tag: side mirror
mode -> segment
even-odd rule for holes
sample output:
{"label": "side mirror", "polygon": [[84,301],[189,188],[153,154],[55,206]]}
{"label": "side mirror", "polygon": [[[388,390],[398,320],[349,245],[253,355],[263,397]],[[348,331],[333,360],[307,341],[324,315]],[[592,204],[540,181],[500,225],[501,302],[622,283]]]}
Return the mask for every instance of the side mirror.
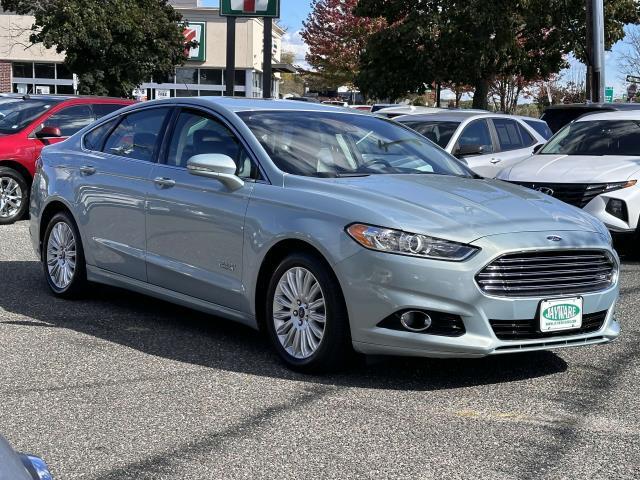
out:
{"label": "side mirror", "polygon": [[534,147],[533,152],[535,154],[539,152],[545,145],[546,144],[539,144]]}
{"label": "side mirror", "polygon": [[187,169],[191,174],[215,179],[219,181],[229,189],[233,191],[244,187],[244,181],[235,175],[237,168],[236,164],[231,157],[221,154],[200,154],[190,158],[187,163]]}
{"label": "side mirror", "polygon": [[469,156],[477,155],[481,155],[485,153],[483,145],[470,144],[468,145],[462,145],[457,147],[454,152],[454,156],[459,158]]}
{"label": "side mirror", "polygon": [[51,138],[58,138],[62,137],[61,130],[57,127],[45,126],[35,133],[36,137],[40,139]]}

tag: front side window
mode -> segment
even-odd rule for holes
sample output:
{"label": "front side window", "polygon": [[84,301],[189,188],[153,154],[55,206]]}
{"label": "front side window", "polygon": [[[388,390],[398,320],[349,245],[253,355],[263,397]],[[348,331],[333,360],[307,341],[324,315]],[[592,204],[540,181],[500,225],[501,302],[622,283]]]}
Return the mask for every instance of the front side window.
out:
{"label": "front side window", "polygon": [[376,174],[434,174],[468,176],[474,175],[454,158],[415,132],[390,121],[371,116],[347,113],[288,111],[253,111],[238,114],[262,145],[278,168],[285,172],[298,175],[320,177],[331,177],[364,176]]}
{"label": "front side window", "polygon": [[135,159],[154,162],[159,138],[170,108],[152,108],[129,114],[124,117],[106,140],[103,151],[110,154]]}
{"label": "front side window", "polygon": [[493,153],[494,149],[492,140],[488,125],[485,120],[476,120],[466,126],[457,142],[459,147],[466,146],[478,146],[482,147],[484,153]]}
{"label": "front side window", "polygon": [[520,124],[513,120],[498,118],[494,118],[493,123],[495,127],[501,151],[507,151],[520,149],[528,147],[535,143],[533,138]]}
{"label": "front side window", "polygon": [[595,121],[580,121],[567,125],[555,135],[539,153],[544,154],[579,155],[594,156],[616,155],[625,156],[640,156],[640,120],[599,120]]}
{"label": "front side window", "polygon": [[0,133],[5,134],[17,133],[25,128],[38,118],[60,102],[60,100],[24,99],[20,98],[0,98]]}
{"label": "front side window", "polygon": [[402,123],[413,129],[433,142],[443,148],[447,146],[460,124],[460,122],[438,121],[407,121]]}
{"label": "front side window", "polygon": [[76,133],[83,128],[91,123],[94,119],[92,109],[87,105],[78,105],[62,109],[49,117],[43,124],[44,127],[50,127],[59,128],[62,136],[64,137],[68,137]]}
{"label": "front side window", "polygon": [[233,159],[237,166],[236,174],[242,178],[258,178],[258,172],[237,137],[223,124],[217,120],[195,111],[182,111],[178,117],[171,140],[167,160],[168,165],[186,168],[188,160],[195,155],[208,154],[220,154],[225,155]]}

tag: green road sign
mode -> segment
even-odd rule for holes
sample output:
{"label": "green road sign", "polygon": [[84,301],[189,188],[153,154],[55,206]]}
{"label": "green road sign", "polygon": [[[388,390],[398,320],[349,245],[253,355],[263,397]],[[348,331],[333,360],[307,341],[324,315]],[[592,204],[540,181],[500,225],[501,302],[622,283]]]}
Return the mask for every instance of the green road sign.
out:
{"label": "green road sign", "polygon": [[280,18],[280,0],[220,0],[220,15],[225,16],[250,17],[263,17]]}
{"label": "green road sign", "polygon": [[614,91],[613,87],[606,87],[605,90],[605,102],[609,103],[613,103]]}

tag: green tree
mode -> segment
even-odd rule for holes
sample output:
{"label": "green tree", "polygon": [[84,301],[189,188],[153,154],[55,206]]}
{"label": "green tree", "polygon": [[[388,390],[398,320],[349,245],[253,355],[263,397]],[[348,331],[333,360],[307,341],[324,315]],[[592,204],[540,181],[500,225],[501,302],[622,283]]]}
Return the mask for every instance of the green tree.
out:
{"label": "green tree", "polygon": [[33,15],[35,19],[30,37],[31,43],[39,43],[66,55],[65,63],[70,70],[78,74],[80,83],[79,91],[83,94],[108,95],[130,98],[133,89],[151,78],[162,79],[170,75],[175,67],[185,62],[185,48],[197,45],[194,41],[186,45],[183,35],[185,25],[180,14],[164,0],[0,0],[3,9],[20,14]]}
{"label": "green tree", "polygon": [[[283,95],[292,94],[296,96],[302,96],[305,92],[305,82],[299,73],[282,73],[281,78],[280,93]],[[295,55],[293,52],[283,51],[281,55],[281,63],[293,64],[295,61]]]}
{"label": "green tree", "polygon": [[[360,88],[376,96],[396,97],[408,92],[421,92],[432,82],[469,84],[474,86],[474,108],[486,108],[490,84],[500,77],[517,77],[527,82],[546,77],[565,68],[567,54],[573,51],[579,59],[584,59],[585,43],[585,0],[523,0],[518,2],[503,0],[468,0],[464,2],[453,2],[446,0],[420,0],[418,4],[404,0],[360,0],[355,14],[371,18],[385,17],[388,27],[372,35],[361,57],[361,67],[357,82]],[[623,36],[623,25],[640,22],[640,5],[634,0],[608,0],[606,4],[607,15],[606,38],[608,48]]]}

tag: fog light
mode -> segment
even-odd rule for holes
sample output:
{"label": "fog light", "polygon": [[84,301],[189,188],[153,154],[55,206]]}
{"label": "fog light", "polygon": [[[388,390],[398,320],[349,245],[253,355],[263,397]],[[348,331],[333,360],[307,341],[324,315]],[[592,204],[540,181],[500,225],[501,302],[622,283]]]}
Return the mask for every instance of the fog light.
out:
{"label": "fog light", "polygon": [[606,212],[624,221],[628,221],[628,213],[626,204],[623,200],[617,199],[609,199],[606,206]]}
{"label": "fog light", "polygon": [[423,312],[417,311],[409,311],[402,314],[400,318],[400,321],[403,327],[408,330],[414,332],[421,332],[425,331],[431,327],[432,321],[431,317],[427,314]]}

